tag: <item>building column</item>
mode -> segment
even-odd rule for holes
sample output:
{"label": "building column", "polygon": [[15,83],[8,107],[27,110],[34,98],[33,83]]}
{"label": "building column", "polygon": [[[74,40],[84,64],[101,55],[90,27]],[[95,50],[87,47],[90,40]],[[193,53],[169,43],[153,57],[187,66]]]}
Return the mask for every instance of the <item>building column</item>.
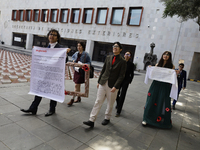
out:
{"label": "building column", "polygon": [[91,59],[92,60],[93,53],[94,45],[94,41],[90,40],[87,40],[85,51],[88,52]]}
{"label": "building column", "polygon": [[26,49],[32,49],[33,41],[33,34],[27,34],[26,41]]}

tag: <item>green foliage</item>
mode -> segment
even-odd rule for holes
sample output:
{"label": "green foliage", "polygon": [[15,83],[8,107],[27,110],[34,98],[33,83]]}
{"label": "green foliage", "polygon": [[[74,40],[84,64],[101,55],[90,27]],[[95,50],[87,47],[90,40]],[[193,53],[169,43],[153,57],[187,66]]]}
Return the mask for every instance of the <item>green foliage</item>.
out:
{"label": "green foliage", "polygon": [[160,0],[160,2],[163,2],[165,6],[165,9],[163,14],[163,18],[165,18],[169,16],[172,17],[176,15],[182,19],[183,21],[187,21],[189,19],[194,19],[200,26],[200,0]]}

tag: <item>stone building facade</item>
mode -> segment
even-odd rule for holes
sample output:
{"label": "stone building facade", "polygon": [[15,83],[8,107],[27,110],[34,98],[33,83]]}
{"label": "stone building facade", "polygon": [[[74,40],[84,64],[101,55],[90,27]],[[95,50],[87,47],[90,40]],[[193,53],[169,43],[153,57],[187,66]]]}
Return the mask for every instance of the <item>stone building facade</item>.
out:
{"label": "stone building facade", "polygon": [[144,67],[143,59],[145,54],[150,52],[150,44],[153,42],[156,46],[153,53],[156,54],[159,60],[163,52],[167,50],[172,52],[173,62],[177,68],[179,62],[184,62],[186,71],[188,72],[188,78],[200,80],[200,37],[199,26],[192,20],[185,22],[181,22],[177,17],[163,19],[162,15],[164,8],[163,4],[158,1],[160,0],[128,0],[124,1],[114,0],[75,0],[71,1],[67,0],[61,0],[57,1],[53,0],[1,0],[0,11],[0,40],[5,42],[8,45],[14,45],[24,47],[27,49],[31,49],[33,45],[42,46],[46,46],[47,44],[45,37],[49,30],[52,28],[58,29],[62,38],[60,43],[73,49],[72,50],[71,54],[76,51],[76,42],[80,40],[86,42],[86,50],[90,55],[93,61],[103,62],[106,55],[112,53],[112,43],[118,41],[123,44],[123,53],[127,50],[131,50],[134,55],[133,62],[137,64],[137,69],[143,69]]}

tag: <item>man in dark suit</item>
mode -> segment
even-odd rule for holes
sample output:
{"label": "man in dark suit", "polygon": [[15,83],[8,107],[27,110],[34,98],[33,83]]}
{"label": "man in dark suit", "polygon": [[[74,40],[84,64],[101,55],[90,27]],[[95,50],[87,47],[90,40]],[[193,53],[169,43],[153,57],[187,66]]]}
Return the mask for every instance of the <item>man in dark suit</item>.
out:
{"label": "man in dark suit", "polygon": [[91,112],[90,115],[89,121],[85,121],[82,123],[91,127],[94,127],[94,123],[96,119],[102,105],[105,99],[106,97],[107,99],[107,108],[105,114],[105,118],[102,123],[102,125],[107,125],[110,121],[112,110],[117,94],[118,90],[120,87],[121,83],[123,80],[125,76],[126,66],[126,62],[119,53],[122,51],[122,47],[120,43],[119,42],[115,42],[113,46],[113,51],[114,55],[111,55],[107,56],[100,75],[98,80],[97,89],[98,87],[97,96],[95,103]]}
{"label": "man in dark suit", "polygon": [[[60,40],[60,35],[58,31],[54,29],[51,29],[47,35],[49,42],[48,48],[62,48],[62,45],[59,44]],[[31,114],[36,115],[38,107],[42,99],[42,97],[36,95],[34,99],[34,100],[29,108],[30,109],[21,109],[22,112],[29,113],[33,113]],[[55,113],[55,109],[57,104],[57,101],[51,100],[50,101],[50,107],[49,111],[45,114],[46,117],[49,116],[53,115]],[[66,58],[66,63],[68,60],[68,55]],[[68,52],[71,50],[69,49],[66,51]]]}
{"label": "man in dark suit", "polygon": [[134,68],[135,70],[134,62],[133,64],[130,60],[132,56],[132,53],[129,51],[127,51],[124,56],[125,59],[127,63],[127,67],[124,80],[122,81],[124,82],[122,82],[117,95],[116,101],[117,105],[116,106],[117,112],[115,116],[115,117],[119,117],[122,110],[123,105],[125,100],[126,94],[129,84],[131,84],[132,80],[134,76]]}
{"label": "man in dark suit", "polygon": [[[185,64],[181,63],[179,65],[179,69],[176,69],[177,74],[178,86],[178,96],[179,98],[179,94],[182,88],[183,88],[183,91],[186,87],[186,81],[187,73],[184,69],[183,71],[184,65]],[[173,105],[172,103],[173,107],[173,110],[175,110],[175,106],[177,101],[175,100],[173,100]],[[184,83],[183,81],[184,79]]]}

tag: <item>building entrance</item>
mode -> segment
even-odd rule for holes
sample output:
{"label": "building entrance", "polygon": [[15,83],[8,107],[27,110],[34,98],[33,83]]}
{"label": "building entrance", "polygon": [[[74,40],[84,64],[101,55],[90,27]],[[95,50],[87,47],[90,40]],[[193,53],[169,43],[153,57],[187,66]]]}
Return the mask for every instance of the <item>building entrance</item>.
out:
{"label": "building entrance", "polygon": [[26,48],[26,40],[27,34],[19,33],[13,33],[13,37],[12,44],[13,46],[17,46],[21,47]]}
{"label": "building entrance", "polygon": [[48,41],[46,36],[34,35],[33,44],[33,46],[46,47],[48,47]]}
{"label": "building entrance", "polygon": [[[104,62],[107,55],[111,55],[113,54],[112,49],[113,51],[113,43],[100,42],[96,42],[95,40],[94,45],[94,47],[92,60],[102,62]],[[123,57],[126,51],[128,51],[132,52],[133,56],[131,59],[132,63],[133,62],[135,51],[136,46],[134,45],[130,45],[122,44],[123,48],[121,54]]]}

